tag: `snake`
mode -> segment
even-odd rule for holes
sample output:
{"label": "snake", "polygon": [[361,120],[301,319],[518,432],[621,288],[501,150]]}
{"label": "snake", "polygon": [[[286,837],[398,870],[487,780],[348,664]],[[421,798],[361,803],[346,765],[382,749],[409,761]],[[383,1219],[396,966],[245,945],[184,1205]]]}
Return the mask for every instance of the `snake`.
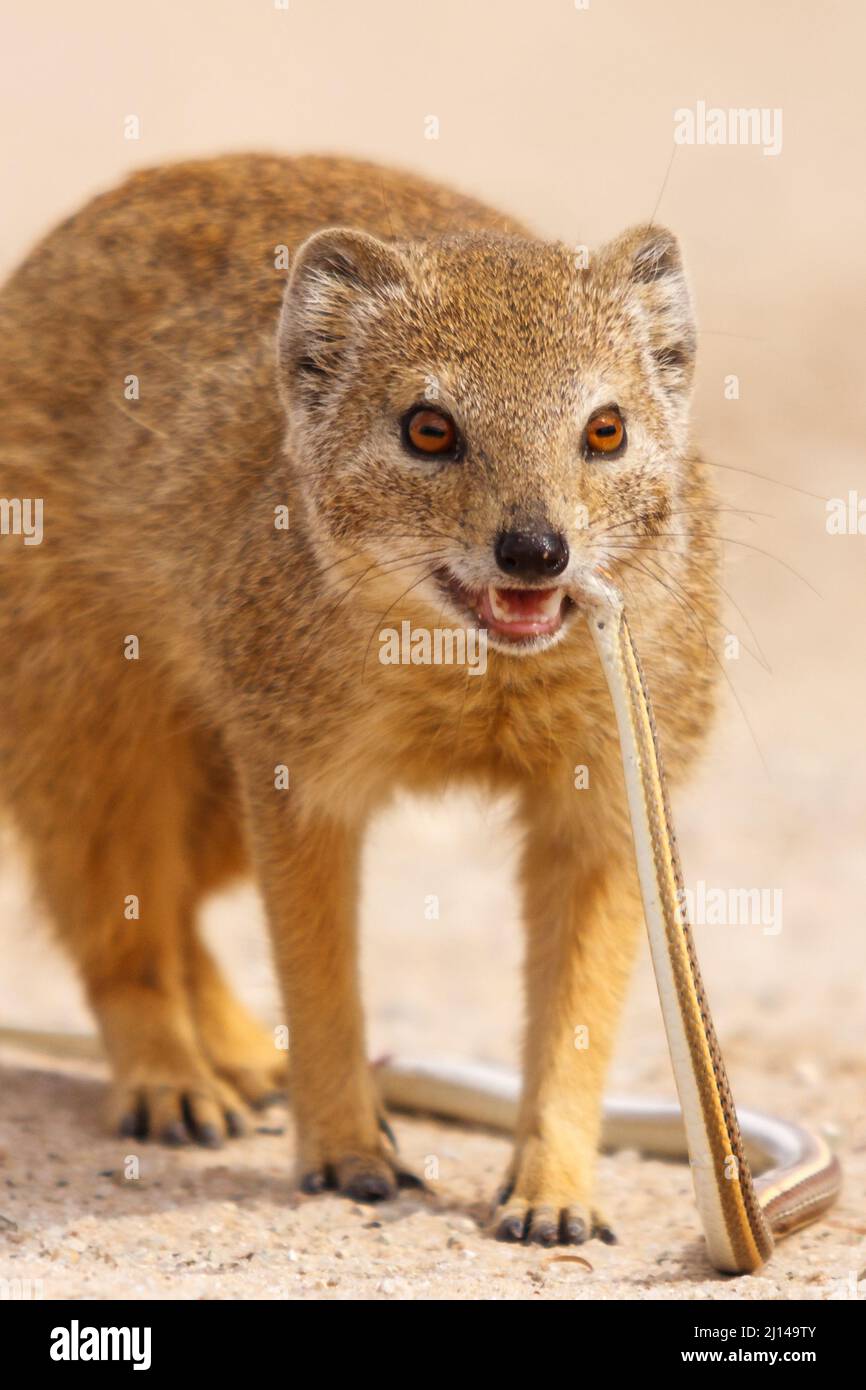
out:
{"label": "snake", "polygon": [[[609,690],[616,720],[638,874],[651,955],[679,1103],[608,1099],[603,1106],[602,1149],[634,1148],[646,1155],[688,1160],[709,1261],[720,1273],[745,1274],[757,1272],[772,1254],[776,1240],[813,1222],[835,1202],[841,1188],[841,1166],[826,1140],[810,1128],[757,1111],[736,1109],[698,964],[652,704],[619,591],[595,574],[587,583],[582,606]],[[375,1075],[382,1100],[392,1108],[512,1133],[516,1126],[520,1084],[515,1073],[479,1062],[396,1056],[376,1062]],[[80,1057],[96,1055],[95,1039],[75,1035],[0,1028],[0,1040]]]}

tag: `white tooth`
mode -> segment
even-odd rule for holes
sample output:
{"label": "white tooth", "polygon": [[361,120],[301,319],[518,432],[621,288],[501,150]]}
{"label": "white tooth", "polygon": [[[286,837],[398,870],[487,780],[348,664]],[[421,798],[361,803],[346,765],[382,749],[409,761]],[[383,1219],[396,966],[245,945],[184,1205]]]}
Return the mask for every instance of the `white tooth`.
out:
{"label": "white tooth", "polygon": [[562,591],[558,589],[554,589],[543,601],[539,607],[539,615],[546,619],[554,618],[559,613],[563,599],[563,595]]}
{"label": "white tooth", "polygon": [[500,601],[496,586],[492,585],[488,585],[488,595],[490,606],[495,618],[500,621],[508,621],[510,617],[508,608]]}

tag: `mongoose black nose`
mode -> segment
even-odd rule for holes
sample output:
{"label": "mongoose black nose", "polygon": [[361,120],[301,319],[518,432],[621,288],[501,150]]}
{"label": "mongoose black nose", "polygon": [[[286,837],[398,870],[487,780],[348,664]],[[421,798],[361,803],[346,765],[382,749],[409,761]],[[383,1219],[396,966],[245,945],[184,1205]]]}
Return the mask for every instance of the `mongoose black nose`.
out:
{"label": "mongoose black nose", "polygon": [[534,533],[518,531],[501,532],[496,539],[494,550],[498,566],[506,574],[515,578],[551,578],[561,574],[568,564],[569,550],[566,538],[560,533]]}

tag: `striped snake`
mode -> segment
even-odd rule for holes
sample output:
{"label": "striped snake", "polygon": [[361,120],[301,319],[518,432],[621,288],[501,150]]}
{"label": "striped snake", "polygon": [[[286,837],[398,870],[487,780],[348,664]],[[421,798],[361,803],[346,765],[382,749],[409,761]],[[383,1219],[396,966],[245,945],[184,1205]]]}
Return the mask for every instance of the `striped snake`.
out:
{"label": "striped snake", "polygon": [[[602,1143],[604,1148],[633,1148],[662,1157],[688,1157],[710,1260],[718,1270],[731,1273],[754,1273],[770,1256],[776,1239],[811,1222],[837,1199],[841,1181],[840,1164],[821,1137],[801,1126],[744,1109],[737,1115],[699,971],[691,929],[684,910],[683,882],[650,700],[620,598],[608,585],[597,580],[584,609],[614,703],[638,869],[651,952],[680,1105],[611,1100],[605,1104]],[[382,1098],[390,1105],[512,1132],[516,1122],[519,1082],[514,1074],[471,1063],[390,1058],[376,1066]],[[0,1028],[0,1040],[73,1055],[94,1055],[94,1040]],[[761,1174],[753,1178],[750,1162]]]}

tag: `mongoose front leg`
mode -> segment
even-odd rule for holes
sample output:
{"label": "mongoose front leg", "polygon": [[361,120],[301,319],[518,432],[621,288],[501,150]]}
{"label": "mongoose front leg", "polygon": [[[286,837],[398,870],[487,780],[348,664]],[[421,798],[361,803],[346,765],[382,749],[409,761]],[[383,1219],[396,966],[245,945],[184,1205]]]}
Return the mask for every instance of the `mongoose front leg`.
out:
{"label": "mongoose front leg", "polygon": [[361,1201],[391,1198],[404,1177],[387,1145],[380,1122],[377,1097],[367,1061],[358,976],[357,929],[359,834],[338,824],[319,820],[281,825],[279,833],[272,823],[261,872],[277,968],[287,1012],[290,1035],[289,1074],[297,1136],[296,1179],[304,1191],[315,1192],[330,1186]]}
{"label": "mongoose front leg", "polygon": [[498,1239],[575,1244],[595,1235],[609,1241],[614,1238],[605,1220],[591,1207],[605,1077],[640,924],[640,908],[634,887],[624,873],[604,866],[582,867],[571,836],[552,833],[550,825],[537,823],[530,826],[523,870],[527,934],[526,971],[528,1026],[524,1055],[524,1084],[514,1155],[493,1221]]}

